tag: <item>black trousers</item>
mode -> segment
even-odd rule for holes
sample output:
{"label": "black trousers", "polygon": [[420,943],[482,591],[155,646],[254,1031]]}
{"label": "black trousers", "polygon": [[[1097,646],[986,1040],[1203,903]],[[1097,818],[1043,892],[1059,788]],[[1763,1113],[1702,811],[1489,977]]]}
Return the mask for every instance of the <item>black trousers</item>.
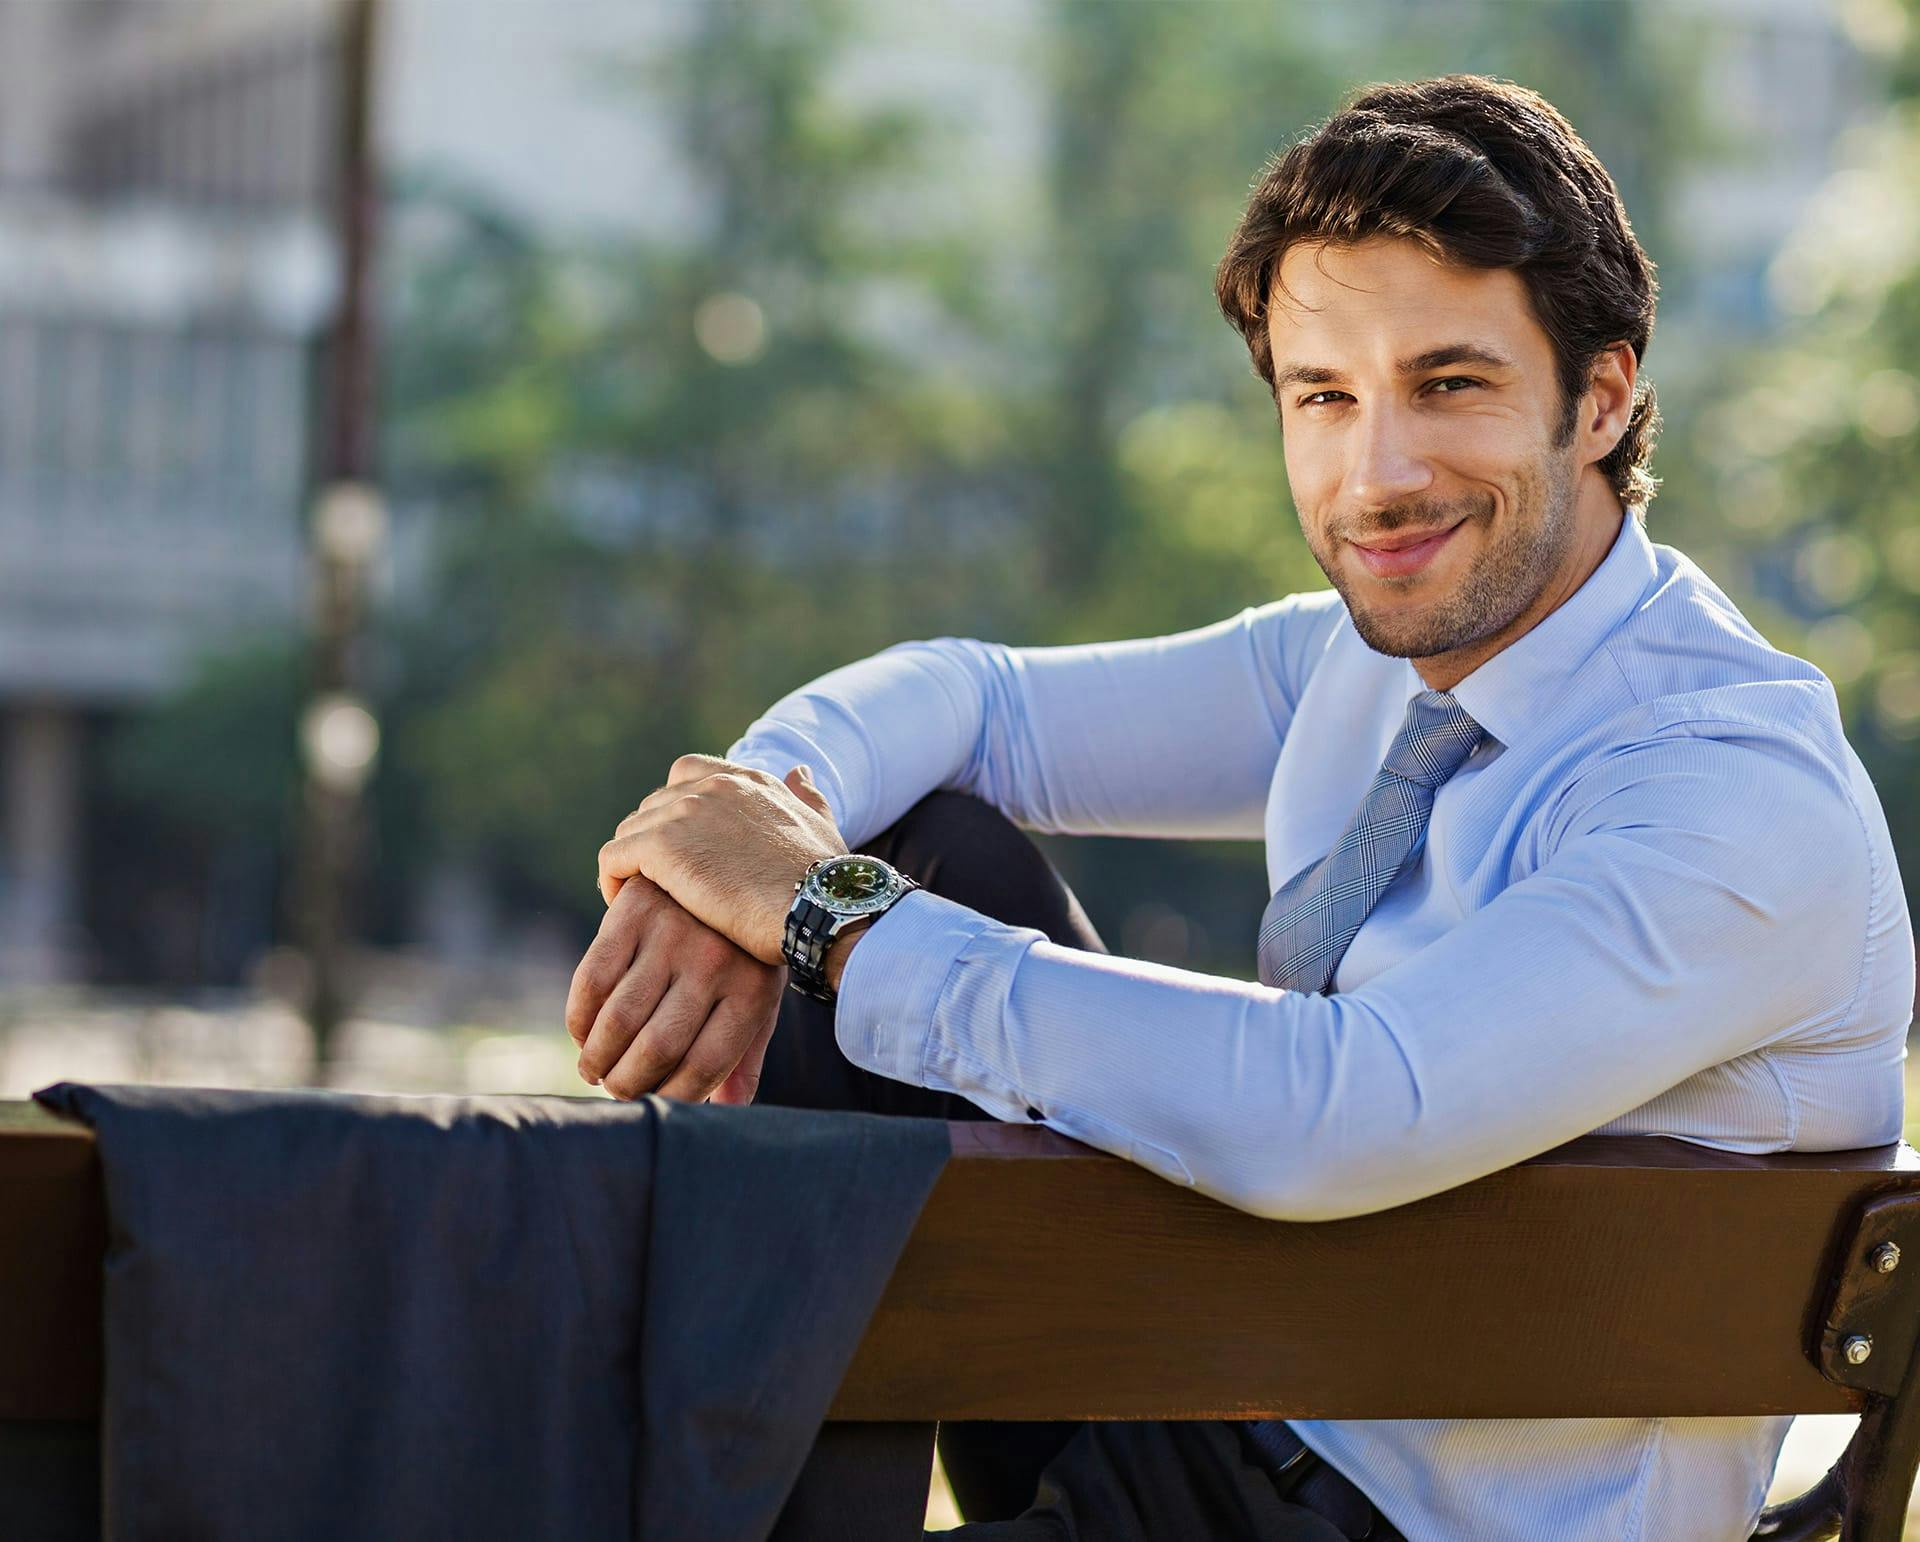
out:
{"label": "black trousers", "polygon": [[[1234,1424],[1217,1421],[941,1422],[936,1435],[943,1465],[967,1525],[942,1535],[971,1542],[1164,1542],[1168,1539],[1246,1539],[1250,1542],[1343,1542],[1340,1531],[1313,1511],[1285,1502]],[[931,890],[1006,923],[1039,929],[1058,944],[1104,953],[1108,951],[1069,886],[1030,838],[995,808],[967,794],[938,790],[858,849],[884,858]],[[960,1096],[895,1082],[855,1066],[842,1055],[833,1036],[833,1007],[788,990],[770,1046],[757,1102],[960,1119],[993,1117]]]}

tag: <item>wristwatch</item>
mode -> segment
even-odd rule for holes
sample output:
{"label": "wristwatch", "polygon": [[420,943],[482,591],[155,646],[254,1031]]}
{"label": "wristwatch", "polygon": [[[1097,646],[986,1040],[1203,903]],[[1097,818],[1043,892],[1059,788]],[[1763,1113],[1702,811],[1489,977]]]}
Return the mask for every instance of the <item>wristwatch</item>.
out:
{"label": "wristwatch", "polygon": [[789,987],[830,1004],[838,995],[827,983],[825,972],[826,953],[833,938],[852,921],[877,917],[920,884],[878,857],[862,854],[844,854],[815,860],[795,884],[795,896],[786,919],[782,950],[790,967]]}

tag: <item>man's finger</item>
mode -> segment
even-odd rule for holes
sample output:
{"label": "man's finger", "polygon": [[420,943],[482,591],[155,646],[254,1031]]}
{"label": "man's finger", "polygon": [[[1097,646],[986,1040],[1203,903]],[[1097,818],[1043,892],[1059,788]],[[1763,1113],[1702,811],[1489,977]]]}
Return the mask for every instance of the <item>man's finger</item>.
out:
{"label": "man's finger", "polygon": [[625,880],[638,874],[638,829],[626,829],[623,822],[622,832],[601,846],[597,859],[597,879],[603,900],[610,907],[620,892]]}
{"label": "man's finger", "polygon": [[712,1094],[710,1099],[713,1103],[744,1105],[753,1101],[760,1083],[768,1047],[778,1020],[778,1000],[766,1010],[765,1022],[743,1058],[719,1089]]}
{"label": "man's finger", "polygon": [[731,994],[717,1003],[680,1062],[658,1088],[661,1095],[691,1102],[703,1102],[726,1082],[759,1034],[752,1012],[752,998]]}
{"label": "man's finger", "polygon": [[663,820],[673,816],[664,811],[669,806],[661,805],[630,817],[636,822],[622,832],[603,844],[597,856],[598,883],[604,900],[610,907],[626,880],[640,874],[640,854],[647,838]]}
{"label": "man's finger", "polygon": [[636,807],[620,820],[616,827],[615,836],[625,836],[638,826],[642,815],[681,794],[679,788],[673,785],[667,785],[654,790],[640,800]]}
{"label": "man's finger", "polygon": [[711,992],[697,979],[681,974],[674,979],[651,1013],[609,1070],[601,1077],[601,1085],[615,1098],[630,1099],[655,1091],[684,1058],[712,1009]]}
{"label": "man's finger", "polygon": [[833,810],[824,795],[812,780],[809,767],[802,763],[789,771],[783,780],[788,788],[805,803],[817,812],[831,816]]}
{"label": "man's finger", "polygon": [[619,1062],[655,1013],[670,986],[670,972],[664,961],[652,962],[641,956],[625,974],[600,1008],[580,1052],[579,1067],[582,1077],[598,1085]]}
{"label": "man's finger", "polygon": [[636,914],[647,896],[644,882],[621,890],[628,898],[611,905],[603,917],[598,934],[577,966],[571,981],[564,1014],[568,1032],[578,1045],[584,1046],[598,1013],[633,961],[640,938],[642,918]]}
{"label": "man's finger", "polygon": [[677,758],[669,769],[668,786],[672,786],[712,774],[729,767],[733,764],[722,757],[696,753],[687,753]]}

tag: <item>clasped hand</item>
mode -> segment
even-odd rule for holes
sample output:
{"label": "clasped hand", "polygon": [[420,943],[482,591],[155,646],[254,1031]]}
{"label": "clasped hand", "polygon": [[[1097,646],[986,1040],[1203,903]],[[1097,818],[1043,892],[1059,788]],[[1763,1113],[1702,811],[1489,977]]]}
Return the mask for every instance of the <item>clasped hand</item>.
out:
{"label": "clasped hand", "polygon": [[608,907],[598,934],[575,971],[566,1006],[566,1028],[580,1048],[579,1073],[622,1100],[653,1092],[690,1101],[750,1103],[758,1084],[788,975],[780,946],[795,884],[814,860],[847,852],[827,802],[801,766],[782,779],[710,755],[683,755],[670,768],[668,783],[643,799],[599,852],[597,884]]}

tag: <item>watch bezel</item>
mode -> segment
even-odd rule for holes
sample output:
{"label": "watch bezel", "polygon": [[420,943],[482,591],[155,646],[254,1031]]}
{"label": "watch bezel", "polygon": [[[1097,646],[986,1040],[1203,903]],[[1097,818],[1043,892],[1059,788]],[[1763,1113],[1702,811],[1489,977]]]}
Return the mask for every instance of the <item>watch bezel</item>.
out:
{"label": "watch bezel", "polygon": [[[818,861],[809,868],[802,882],[798,896],[844,920],[870,915],[887,908],[907,887],[905,876],[890,863],[878,857],[863,853],[844,853]],[[887,874],[886,888],[861,900],[849,901],[827,895],[820,887],[820,878],[838,865],[856,861],[879,867]]]}

